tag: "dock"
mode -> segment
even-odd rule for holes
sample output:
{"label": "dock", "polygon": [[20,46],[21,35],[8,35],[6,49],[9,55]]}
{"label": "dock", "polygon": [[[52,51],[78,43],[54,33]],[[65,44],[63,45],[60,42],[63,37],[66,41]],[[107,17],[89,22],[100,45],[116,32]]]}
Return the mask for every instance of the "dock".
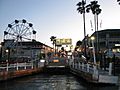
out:
{"label": "dock", "polygon": [[118,83],[119,77],[112,74],[112,65],[111,67],[112,63],[110,63],[108,70],[103,70],[99,68],[99,66],[93,64],[80,62],[78,63],[71,63],[70,68],[71,71],[70,72],[77,75],[77,76],[81,77],[87,81],[87,82],[99,84],[110,84],[117,85]]}

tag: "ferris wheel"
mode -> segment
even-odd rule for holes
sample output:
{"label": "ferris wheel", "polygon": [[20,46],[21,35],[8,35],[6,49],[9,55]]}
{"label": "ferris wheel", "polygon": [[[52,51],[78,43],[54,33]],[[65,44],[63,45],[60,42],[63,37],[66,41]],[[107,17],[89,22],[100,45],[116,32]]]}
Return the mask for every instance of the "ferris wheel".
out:
{"label": "ferris wheel", "polygon": [[15,42],[30,41],[37,39],[36,38],[36,32],[33,28],[33,24],[32,23],[28,23],[25,19],[21,20],[16,20],[10,24],[8,24],[8,26],[4,32],[4,38],[5,40],[9,39],[10,40],[14,40]]}
{"label": "ferris wheel", "polygon": [[[33,24],[32,23],[28,23],[25,19],[21,20],[16,20],[10,24],[7,25],[9,26],[5,29],[4,34],[4,50],[9,50],[9,53],[11,53],[11,57],[17,57],[21,55],[22,51],[25,46],[23,46],[24,42],[31,42],[36,40],[36,32],[33,28]],[[6,55],[5,53],[4,55]]]}

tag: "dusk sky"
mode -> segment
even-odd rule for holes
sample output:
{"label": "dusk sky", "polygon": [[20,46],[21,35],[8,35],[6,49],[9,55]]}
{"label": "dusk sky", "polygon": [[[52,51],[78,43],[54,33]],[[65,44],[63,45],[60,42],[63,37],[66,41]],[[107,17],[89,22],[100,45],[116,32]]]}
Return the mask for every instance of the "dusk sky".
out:
{"label": "dusk sky", "polygon": [[[8,24],[13,22],[16,19],[20,20],[25,19],[29,22],[33,24],[33,28],[37,31],[37,41],[39,41],[46,44],[51,46],[52,45],[50,39],[51,36],[55,36],[58,38],[72,38],[73,42],[73,46],[78,40],[82,40],[84,36],[83,24],[83,20],[82,15],[77,12],[77,8],[76,4],[82,0],[0,0],[0,41],[2,41],[4,39],[3,34]],[[110,29],[120,29],[120,5],[118,5],[117,0],[98,0],[98,2],[101,6],[100,7],[102,10],[101,14],[99,16],[99,30]],[[86,16],[86,33],[90,35],[95,31],[93,30],[92,32],[91,27],[90,20],[92,20],[92,22],[94,25],[93,18],[94,17],[92,13],[87,13]],[[91,0],[86,0],[87,2],[87,4],[89,4]],[[100,26],[101,23],[101,28]]]}

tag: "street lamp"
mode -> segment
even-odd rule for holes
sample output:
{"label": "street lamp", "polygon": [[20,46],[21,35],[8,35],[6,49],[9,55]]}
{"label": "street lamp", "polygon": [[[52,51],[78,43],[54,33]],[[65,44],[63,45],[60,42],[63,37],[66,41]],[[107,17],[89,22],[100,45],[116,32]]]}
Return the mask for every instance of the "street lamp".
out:
{"label": "street lamp", "polygon": [[7,62],[9,62],[10,56],[10,49],[9,48],[4,51],[7,53]]}
{"label": "street lamp", "polygon": [[93,50],[93,54],[94,64],[96,64],[96,60],[95,51],[94,43],[95,37],[91,37],[92,44]]}

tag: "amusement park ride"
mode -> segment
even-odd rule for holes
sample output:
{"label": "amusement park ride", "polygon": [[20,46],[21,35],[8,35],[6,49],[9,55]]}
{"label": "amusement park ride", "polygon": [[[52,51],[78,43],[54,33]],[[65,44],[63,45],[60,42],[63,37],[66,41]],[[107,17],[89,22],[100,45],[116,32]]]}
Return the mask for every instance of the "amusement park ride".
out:
{"label": "amusement park ride", "polygon": [[[21,20],[16,20],[10,24],[7,25],[9,26],[5,29],[4,34],[4,43],[3,41],[4,45],[3,44],[4,49],[3,47],[4,50],[3,51],[5,52],[2,52],[4,56],[6,52],[5,51],[8,50],[9,54],[12,54],[8,56],[12,56],[10,57],[15,56],[16,57],[20,56],[20,53],[22,53],[22,49],[26,46],[23,45],[25,41],[26,42],[32,42],[36,41],[36,32],[33,27],[33,24],[32,23],[28,23],[25,19]],[[14,55],[13,54],[14,51]]]}
{"label": "amusement park ride", "polygon": [[37,38],[36,37],[36,32],[33,28],[33,24],[32,23],[28,23],[25,19],[21,20],[16,20],[10,24],[8,24],[8,26],[4,32],[4,38],[5,40],[10,39],[12,40],[13,39],[16,43],[20,41],[20,42],[28,40],[26,41],[28,41],[32,40],[32,36],[34,36],[33,39]]}

